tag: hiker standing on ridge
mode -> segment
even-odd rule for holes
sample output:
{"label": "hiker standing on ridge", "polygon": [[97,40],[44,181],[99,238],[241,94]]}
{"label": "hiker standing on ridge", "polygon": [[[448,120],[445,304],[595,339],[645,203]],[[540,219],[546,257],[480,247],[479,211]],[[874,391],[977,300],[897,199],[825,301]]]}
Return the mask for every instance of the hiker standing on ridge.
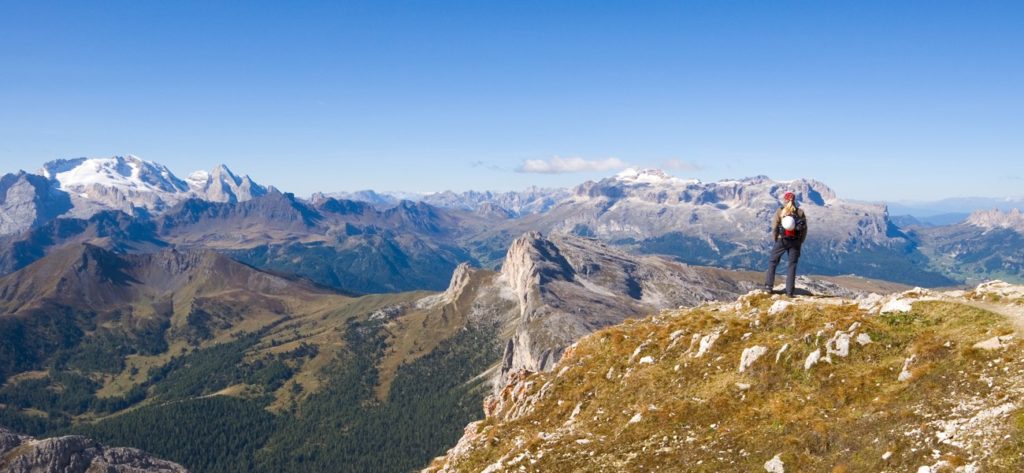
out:
{"label": "hiker standing on ridge", "polygon": [[794,192],[786,192],[784,196],[784,205],[775,212],[771,227],[771,232],[774,239],[774,244],[771,254],[765,281],[765,290],[769,292],[773,291],[776,269],[783,254],[788,252],[788,276],[786,281],[785,294],[793,298],[797,263],[799,259],[802,245],[807,235],[806,215],[796,204]]}

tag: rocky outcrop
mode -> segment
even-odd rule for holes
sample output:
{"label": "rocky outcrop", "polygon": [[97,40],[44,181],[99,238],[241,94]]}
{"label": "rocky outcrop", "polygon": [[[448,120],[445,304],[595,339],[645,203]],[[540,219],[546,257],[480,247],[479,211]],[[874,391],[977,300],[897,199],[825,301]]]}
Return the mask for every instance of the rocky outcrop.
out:
{"label": "rocky outcrop", "polygon": [[26,436],[15,434],[0,427],[0,471],[11,473],[166,473],[184,473],[188,471],[178,464],[156,458],[140,450],[129,448],[106,447],[90,439],[79,436],[68,436],[39,440]]}
{"label": "rocky outcrop", "polygon": [[0,236],[17,233],[40,226],[71,209],[71,200],[67,193],[51,188],[50,183],[43,177],[23,172],[15,174],[8,174],[0,177]]}

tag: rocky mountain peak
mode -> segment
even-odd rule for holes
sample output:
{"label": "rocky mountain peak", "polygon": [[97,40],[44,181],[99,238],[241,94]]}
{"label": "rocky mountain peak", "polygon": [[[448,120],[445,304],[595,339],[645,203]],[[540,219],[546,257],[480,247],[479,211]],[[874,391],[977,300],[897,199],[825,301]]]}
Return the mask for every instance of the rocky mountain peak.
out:
{"label": "rocky mountain peak", "polygon": [[222,179],[237,185],[241,184],[241,179],[237,176],[224,164],[219,164],[221,165],[216,166],[210,174],[215,179]]}
{"label": "rocky mountain peak", "polygon": [[501,276],[508,284],[520,302],[521,315],[525,318],[540,302],[539,300],[541,287],[553,281],[573,281],[573,268],[560,252],[558,246],[538,232],[529,232],[514,240],[510,245],[501,270]]}
{"label": "rocky mountain peak", "polygon": [[997,209],[978,211],[971,214],[966,221],[967,224],[987,229],[1006,228],[1015,230],[1024,234],[1024,215],[1018,207],[1005,212]]}
{"label": "rocky mountain peak", "polygon": [[218,202],[242,202],[267,194],[272,188],[265,187],[256,183],[247,175],[241,177],[232,172],[225,164],[220,164],[211,171],[197,171],[190,174],[188,181],[192,194],[209,201]]}

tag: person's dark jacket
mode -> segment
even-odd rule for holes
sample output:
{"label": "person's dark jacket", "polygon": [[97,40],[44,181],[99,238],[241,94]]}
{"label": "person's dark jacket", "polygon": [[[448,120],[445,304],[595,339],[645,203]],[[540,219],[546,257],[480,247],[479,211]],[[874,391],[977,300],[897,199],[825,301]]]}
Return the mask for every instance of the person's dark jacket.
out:
{"label": "person's dark jacket", "polygon": [[[781,220],[784,216],[783,214],[784,208],[779,208],[776,213],[772,221],[771,231],[774,240],[777,240],[783,236],[784,229],[782,227]],[[795,214],[799,218],[803,219],[805,223],[803,231],[797,231],[797,238],[800,244],[802,244],[806,238],[807,234],[807,226],[806,224],[807,220],[803,210],[801,208],[797,207]]]}

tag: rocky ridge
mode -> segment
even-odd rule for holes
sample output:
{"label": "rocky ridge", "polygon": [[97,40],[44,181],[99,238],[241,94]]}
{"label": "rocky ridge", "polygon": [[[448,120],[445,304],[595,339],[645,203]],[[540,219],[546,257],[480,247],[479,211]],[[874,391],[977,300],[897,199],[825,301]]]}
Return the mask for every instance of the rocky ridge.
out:
{"label": "rocky ridge", "polygon": [[140,450],[129,448],[119,448],[105,447],[90,439],[79,436],[68,436],[37,440],[31,437],[15,434],[0,427],[0,470],[10,473],[39,473],[43,472],[68,473],[187,473],[187,469],[177,464],[155,458]]}
{"label": "rocky ridge", "polygon": [[[671,308],[694,306],[717,300],[730,300],[759,286],[763,276],[759,273],[733,271],[686,265],[662,257],[632,255],[596,239],[565,235],[545,235],[530,231],[514,240],[498,274],[462,266],[456,270],[447,292],[422,299],[418,305],[422,308],[463,301],[453,313],[459,313],[472,323],[496,324],[505,351],[493,384],[497,390],[506,384],[510,375],[518,370],[551,371],[566,349],[583,336],[627,319]],[[862,290],[825,280],[801,277],[798,282],[799,292],[853,297],[867,294]]]}
{"label": "rocky ridge", "polygon": [[510,374],[508,385],[485,400],[486,419],[469,425],[459,443],[424,471],[611,471],[663,469],[693,471],[896,471],[943,472],[1018,471],[1024,464],[1024,404],[1024,343],[1024,287],[994,281],[967,291],[932,291],[919,288],[886,296],[872,294],[851,298],[801,296],[791,300],[755,290],[731,302],[711,302],[692,309],[664,311],[654,317],[601,329],[568,348],[550,373],[517,372]]}
{"label": "rocky ridge", "polygon": [[965,223],[986,229],[1001,228],[1007,228],[1012,229],[1018,232],[1024,233],[1024,216],[1020,209],[1015,208],[1005,212],[996,209],[984,211],[978,211],[971,214]]}
{"label": "rocky ridge", "polygon": [[0,236],[13,234],[39,226],[59,217],[87,219],[100,212],[115,210],[135,216],[146,216],[163,212],[190,198],[196,198],[212,202],[243,202],[266,194],[274,189],[256,183],[248,176],[237,176],[222,164],[212,171],[196,171],[183,180],[174,175],[166,166],[131,155],[105,158],[87,158],[61,159],[45,163],[35,174],[23,172],[4,175],[0,180]]}

